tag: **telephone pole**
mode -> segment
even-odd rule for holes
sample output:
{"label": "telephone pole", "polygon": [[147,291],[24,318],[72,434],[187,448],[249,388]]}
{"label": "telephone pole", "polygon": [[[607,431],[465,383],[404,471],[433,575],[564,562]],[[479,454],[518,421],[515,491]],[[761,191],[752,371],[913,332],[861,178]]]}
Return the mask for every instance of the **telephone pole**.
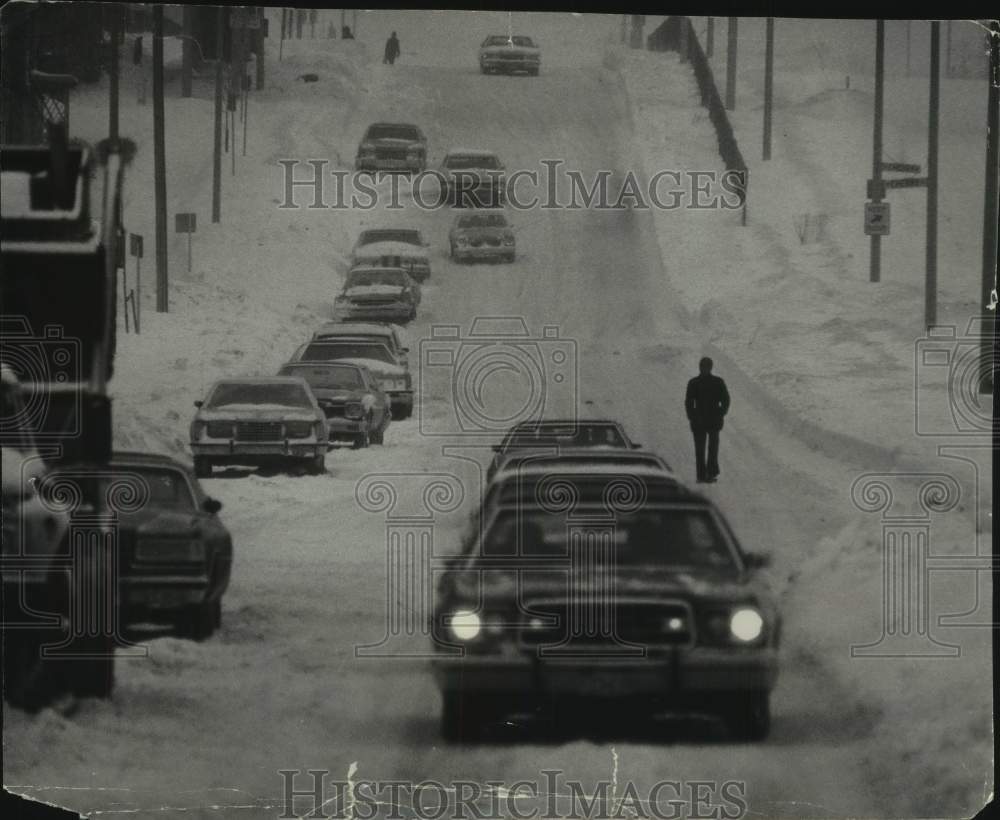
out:
{"label": "telephone pole", "polygon": [[[873,152],[873,170],[874,190],[871,198],[872,202],[880,202],[882,198],[881,187],[882,165],[883,125],[884,65],[884,20],[880,19],[876,21],[876,47]],[[870,238],[870,281],[876,283],[880,281],[881,257],[881,236],[873,233]]]}
{"label": "telephone pole", "polygon": [[940,70],[940,21],[931,21],[928,146],[927,177],[926,250],[925,289],[925,324],[928,329],[937,323],[937,248],[938,162]]}
{"label": "telephone pole", "polygon": [[774,17],[768,17],[766,21],[765,79],[764,87],[763,130],[763,161],[771,160],[773,100],[773,73],[774,51]]}
{"label": "telephone pole", "polygon": [[706,57],[710,58],[713,56],[714,48],[714,17],[710,16],[707,19],[706,46]]}
{"label": "telephone pole", "polygon": [[168,312],[168,267],[167,244],[166,183],[164,132],[163,38],[163,5],[157,3],[153,8],[154,31],[153,36],[153,89],[154,141],[154,194],[155,202],[156,302],[156,312]]}
{"label": "telephone pole", "polygon": [[109,94],[109,138],[113,143],[118,139],[119,133],[119,68],[120,46],[123,8],[116,4],[110,7],[111,20],[110,43]]}
{"label": "telephone pole", "polygon": [[996,286],[998,239],[998,191],[1000,187],[1000,75],[1000,23],[995,20],[990,24],[989,43],[987,114],[987,136],[981,301],[981,356],[979,393],[984,394],[993,394],[993,367],[995,363],[996,314],[997,308],[990,309]]}
{"label": "telephone pole", "polygon": [[725,108],[730,111],[735,110],[736,100],[736,73],[737,53],[738,17],[728,17],[726,90]]}
{"label": "telephone pole", "polygon": [[192,94],[193,55],[194,47],[192,32],[193,24],[193,10],[191,6],[186,5],[182,7],[182,25],[183,29],[182,52],[181,97],[190,98]]}
{"label": "telephone pole", "polygon": [[215,84],[214,115],[213,164],[212,207],[212,223],[219,223],[221,219],[221,182],[222,140],[223,92],[224,66],[223,58],[224,40],[224,29],[226,22],[227,8],[220,6],[217,9]]}

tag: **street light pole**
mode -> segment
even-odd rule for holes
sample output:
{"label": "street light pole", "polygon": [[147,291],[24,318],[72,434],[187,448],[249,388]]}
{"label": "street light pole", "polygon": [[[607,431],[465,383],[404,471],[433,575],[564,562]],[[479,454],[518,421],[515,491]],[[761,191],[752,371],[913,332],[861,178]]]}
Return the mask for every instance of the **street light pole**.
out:
{"label": "street light pole", "polygon": [[216,35],[215,94],[214,105],[213,173],[212,200],[212,223],[219,223],[221,219],[221,179],[222,147],[223,86],[224,70],[223,54],[224,44],[224,32],[227,10],[221,6],[217,10]]}
{"label": "street light pole", "polygon": [[940,23],[932,20],[931,28],[928,144],[927,177],[926,252],[925,293],[925,324],[928,329],[937,323],[937,289],[938,167],[940,69]]}
{"label": "street light pole", "polygon": [[736,70],[738,26],[738,17],[728,17],[728,40],[727,63],[726,92],[725,109],[734,111],[736,102]]}
{"label": "street light pole", "polygon": [[997,75],[1000,70],[1000,23],[996,19],[990,24],[989,43],[987,113],[987,137],[981,297],[981,357],[979,393],[984,394],[993,394],[993,367],[996,361],[996,305],[992,303],[995,297],[998,242],[998,209],[998,192],[1000,188],[1000,79]]}
{"label": "street light pole", "polygon": [[765,79],[764,90],[763,161],[767,161],[771,159],[773,101],[773,73],[774,51],[774,17],[768,17],[766,21]]}
{"label": "street light pole", "polygon": [[156,312],[168,312],[168,271],[166,201],[166,183],[164,129],[163,35],[164,5],[156,4],[153,9],[154,21],[153,46],[154,183],[155,213],[155,243],[157,288],[156,293]]}
{"label": "street light pole", "polygon": [[[880,202],[882,198],[881,190],[883,133],[884,62],[884,20],[880,19],[876,21],[876,52],[873,144],[873,170],[874,190],[871,198],[873,202]],[[881,257],[881,236],[873,232],[870,238],[870,281],[876,283],[880,281]]]}

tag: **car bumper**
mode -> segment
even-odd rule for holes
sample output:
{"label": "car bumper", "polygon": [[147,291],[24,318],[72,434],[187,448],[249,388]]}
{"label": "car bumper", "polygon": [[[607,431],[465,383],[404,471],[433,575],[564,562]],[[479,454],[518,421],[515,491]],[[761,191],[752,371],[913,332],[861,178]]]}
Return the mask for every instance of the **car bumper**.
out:
{"label": "car bumper", "polygon": [[272,460],[282,460],[292,458],[313,458],[327,451],[327,441],[310,440],[301,442],[284,441],[280,442],[241,443],[237,442],[203,443],[191,443],[190,448],[193,456],[209,458],[214,464],[252,464],[265,463]]}
{"label": "car bumper", "polygon": [[374,305],[370,306],[358,305],[335,305],[333,312],[334,320],[340,320],[375,321],[397,323],[410,320],[415,309],[412,305],[404,303],[389,305]]}
{"label": "car bumper", "polygon": [[412,409],[414,402],[414,396],[413,391],[386,391],[390,399],[392,408],[403,408]]}
{"label": "car bumper", "polygon": [[531,655],[469,655],[464,658],[435,658],[432,663],[435,678],[441,690],[551,697],[671,697],[682,698],[755,690],[772,690],[777,680],[778,666],[776,649],[765,649],[752,652],[698,648],[678,650],[665,657],[612,660],[605,658],[539,659]]}
{"label": "car bumper", "polygon": [[483,57],[480,61],[482,67],[489,70],[495,70],[511,72],[515,72],[522,71],[526,72],[535,70],[540,67],[540,60],[513,60],[507,59]]}
{"label": "car bumper", "polygon": [[330,440],[337,439],[352,439],[369,428],[368,422],[363,419],[354,420],[343,418],[328,418],[328,432]]}
{"label": "car bumper", "polygon": [[464,247],[456,245],[455,256],[462,259],[485,259],[483,260],[506,258],[515,253],[515,246],[486,246],[474,247],[468,246]]}

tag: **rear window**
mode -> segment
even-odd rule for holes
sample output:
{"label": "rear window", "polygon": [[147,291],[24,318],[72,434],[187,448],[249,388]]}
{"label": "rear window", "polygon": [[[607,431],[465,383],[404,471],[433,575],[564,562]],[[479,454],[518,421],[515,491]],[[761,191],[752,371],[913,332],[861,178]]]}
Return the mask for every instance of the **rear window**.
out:
{"label": "rear window", "polygon": [[613,425],[602,424],[598,425],[568,425],[561,427],[553,425],[542,425],[534,427],[522,427],[515,430],[504,440],[502,447],[504,451],[515,448],[564,446],[581,447],[603,446],[623,448],[627,446],[625,439],[618,428]]}
{"label": "rear window", "polygon": [[400,229],[375,229],[362,232],[359,238],[358,245],[362,246],[378,242],[398,242],[418,246],[422,246],[422,238],[420,232],[416,230]]}
{"label": "rear window", "polygon": [[370,271],[357,271],[349,274],[345,287],[349,288],[359,286],[383,285],[401,287],[405,284],[405,279],[403,273],[397,270],[374,270]]}
{"label": "rear window", "polygon": [[144,467],[120,466],[118,470],[136,472],[145,480],[149,493],[149,505],[174,509],[185,510],[194,509],[195,503],[187,480],[181,473],[175,470],[148,468]]}
{"label": "rear window", "polygon": [[317,343],[308,345],[299,358],[304,361],[327,361],[341,359],[353,359],[360,358],[371,359],[394,364],[394,359],[388,347],[384,344],[360,342],[337,342],[335,343]]}
{"label": "rear window", "polygon": [[383,124],[370,126],[365,137],[372,140],[385,139],[397,139],[415,141],[419,140],[420,135],[418,130],[415,126],[402,124]]}

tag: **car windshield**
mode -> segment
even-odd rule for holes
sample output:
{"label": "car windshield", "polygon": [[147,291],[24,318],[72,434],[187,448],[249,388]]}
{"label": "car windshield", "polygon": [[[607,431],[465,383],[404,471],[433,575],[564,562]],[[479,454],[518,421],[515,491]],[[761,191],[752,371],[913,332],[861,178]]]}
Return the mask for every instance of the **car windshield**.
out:
{"label": "car windshield", "polygon": [[363,286],[383,285],[397,287],[403,287],[405,283],[403,272],[394,270],[371,270],[367,271],[356,271],[349,274],[345,287],[349,288]]}
{"label": "car windshield", "polygon": [[470,154],[451,154],[446,157],[444,164],[446,168],[459,170],[464,169],[499,169],[501,166],[498,158],[494,155]]}
{"label": "car windshield", "polygon": [[371,359],[388,363],[396,363],[387,345],[377,343],[355,342],[331,342],[329,343],[318,343],[308,345],[299,358],[304,361],[326,361],[353,358]]}
{"label": "car windshield", "polygon": [[581,424],[568,426],[543,425],[517,428],[507,437],[502,446],[503,451],[516,448],[568,446],[577,447],[587,447],[602,446],[623,448],[628,445],[617,426],[605,424],[591,425]]}
{"label": "car windshield", "polygon": [[358,368],[347,366],[288,365],[281,369],[280,374],[284,376],[293,375],[301,377],[314,389],[341,389],[345,390],[360,389],[364,387],[364,383],[361,372]]}
{"label": "car windshield", "polygon": [[370,126],[367,132],[366,139],[372,140],[387,139],[396,139],[414,141],[419,140],[419,133],[416,127],[412,125],[400,124],[380,124]]}
{"label": "car windshield", "polygon": [[460,217],[458,224],[459,228],[500,228],[507,227],[508,224],[505,216],[501,214],[474,214]]}
{"label": "car windshield", "polygon": [[[598,538],[608,538],[614,549],[614,560],[618,565],[689,569],[705,569],[735,573],[737,566],[733,551],[713,515],[704,508],[645,508],[631,513],[617,514],[610,530],[602,521]],[[568,543],[589,543],[585,536],[581,541],[580,530],[586,530],[588,525],[580,522],[578,509],[562,512],[541,510],[534,506],[528,510],[504,510],[493,521],[484,535],[483,554],[487,556],[569,557]]]}
{"label": "car windshield", "polygon": [[203,406],[208,409],[217,409],[235,405],[272,405],[299,408],[312,408],[309,394],[304,385],[293,383],[269,383],[223,382],[218,384]]}
{"label": "car windshield", "polygon": [[144,481],[149,493],[148,505],[152,507],[163,507],[180,510],[191,510],[195,508],[195,502],[186,477],[177,470],[137,467],[130,465],[112,465],[112,473],[117,469],[123,472],[131,472],[138,473]]}
{"label": "car windshield", "polygon": [[485,44],[486,47],[501,46],[511,44],[517,47],[535,47],[530,37],[524,36],[513,36],[509,40],[507,36],[500,35],[496,35],[488,38]]}
{"label": "car windshield", "polygon": [[422,236],[418,230],[408,229],[372,229],[361,232],[358,242],[359,247],[378,242],[396,242],[418,246],[422,246]]}

